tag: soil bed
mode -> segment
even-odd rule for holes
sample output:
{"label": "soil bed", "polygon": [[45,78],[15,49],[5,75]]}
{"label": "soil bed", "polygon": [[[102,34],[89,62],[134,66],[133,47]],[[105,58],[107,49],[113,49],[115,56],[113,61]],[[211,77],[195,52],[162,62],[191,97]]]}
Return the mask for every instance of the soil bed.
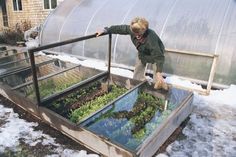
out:
{"label": "soil bed", "polygon": [[87,117],[94,112],[95,112],[105,106],[106,104],[115,99],[119,96],[125,93],[127,90],[126,88],[120,87],[113,85],[106,86],[108,85],[98,81],[93,83],[86,87],[78,90],[72,93],[53,102],[47,105],[47,107],[55,112],[68,119],[75,123],[79,123],[82,119]]}

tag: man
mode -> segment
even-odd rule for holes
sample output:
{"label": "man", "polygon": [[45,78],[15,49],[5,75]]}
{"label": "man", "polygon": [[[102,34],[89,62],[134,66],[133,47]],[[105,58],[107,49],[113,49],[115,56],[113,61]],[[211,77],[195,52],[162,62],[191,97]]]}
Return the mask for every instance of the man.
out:
{"label": "man", "polygon": [[144,18],[137,17],[132,20],[130,25],[116,25],[109,27],[105,27],[103,31],[99,32],[97,32],[97,36],[101,35],[103,33],[119,34],[124,35],[130,35],[132,41],[138,51],[138,55],[136,59],[134,74],[133,78],[136,79],[140,80],[144,80],[145,78],[145,68],[147,63],[151,63],[154,75],[153,78],[153,82],[155,83],[154,88],[157,89],[161,89],[168,90],[168,87],[166,83],[165,83],[161,73],[162,71],[163,66],[165,57],[164,58],[164,53],[165,49],[163,44],[161,40],[156,33],[152,30],[148,28],[149,24],[147,20]]}

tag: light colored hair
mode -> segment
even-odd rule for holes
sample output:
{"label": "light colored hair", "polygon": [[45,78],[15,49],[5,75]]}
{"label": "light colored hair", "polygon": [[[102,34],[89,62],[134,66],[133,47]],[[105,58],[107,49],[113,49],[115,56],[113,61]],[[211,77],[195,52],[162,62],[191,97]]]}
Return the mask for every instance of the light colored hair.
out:
{"label": "light colored hair", "polygon": [[135,18],[131,21],[130,28],[132,32],[137,33],[143,34],[148,29],[149,25],[148,21],[144,18],[140,17],[137,17]]}

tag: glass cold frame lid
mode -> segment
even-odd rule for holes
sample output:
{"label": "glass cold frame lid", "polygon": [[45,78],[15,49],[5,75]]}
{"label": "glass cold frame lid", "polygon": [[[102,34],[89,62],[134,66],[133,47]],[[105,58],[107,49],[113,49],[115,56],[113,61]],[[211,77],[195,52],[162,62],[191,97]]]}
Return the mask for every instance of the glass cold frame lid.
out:
{"label": "glass cold frame lid", "polygon": [[81,124],[83,127],[103,137],[107,138],[114,143],[119,145],[125,148],[133,151],[137,150],[139,145],[149,136],[150,136],[157,127],[170,115],[172,111],[176,109],[181,103],[190,93],[189,92],[174,88],[170,89],[165,98],[159,98],[155,97],[146,90],[148,92],[142,92],[144,91],[142,87],[140,87],[133,90],[120,99],[116,101],[103,110],[88,119]]}

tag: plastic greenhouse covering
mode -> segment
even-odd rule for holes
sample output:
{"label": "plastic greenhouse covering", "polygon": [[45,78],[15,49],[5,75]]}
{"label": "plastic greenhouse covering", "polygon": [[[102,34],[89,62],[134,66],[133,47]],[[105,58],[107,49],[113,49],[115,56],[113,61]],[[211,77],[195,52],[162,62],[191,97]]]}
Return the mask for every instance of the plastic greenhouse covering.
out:
{"label": "plastic greenhouse covering", "polygon": [[[227,85],[232,84],[236,84],[236,67],[234,63],[236,59],[236,0],[146,0],[91,0],[64,0],[47,18],[43,26],[40,38],[40,44],[45,45],[51,43],[92,34],[99,30],[103,29],[104,27],[119,24],[129,24],[132,19],[137,16],[145,17],[149,22],[150,28],[156,31],[165,45],[166,49],[173,49],[181,51],[197,52],[215,54],[219,55],[215,74],[214,83]],[[206,58],[189,55],[179,55],[171,53],[166,55],[166,61],[164,67],[164,72],[193,78],[207,81],[212,61]],[[108,45],[108,36],[101,37],[92,39],[67,45],[52,49],[53,51],[71,54],[76,56],[80,56],[88,58],[94,58],[106,61]],[[112,62],[122,66],[133,67],[135,63],[137,52],[131,41],[129,36],[121,35],[112,35]]]}

